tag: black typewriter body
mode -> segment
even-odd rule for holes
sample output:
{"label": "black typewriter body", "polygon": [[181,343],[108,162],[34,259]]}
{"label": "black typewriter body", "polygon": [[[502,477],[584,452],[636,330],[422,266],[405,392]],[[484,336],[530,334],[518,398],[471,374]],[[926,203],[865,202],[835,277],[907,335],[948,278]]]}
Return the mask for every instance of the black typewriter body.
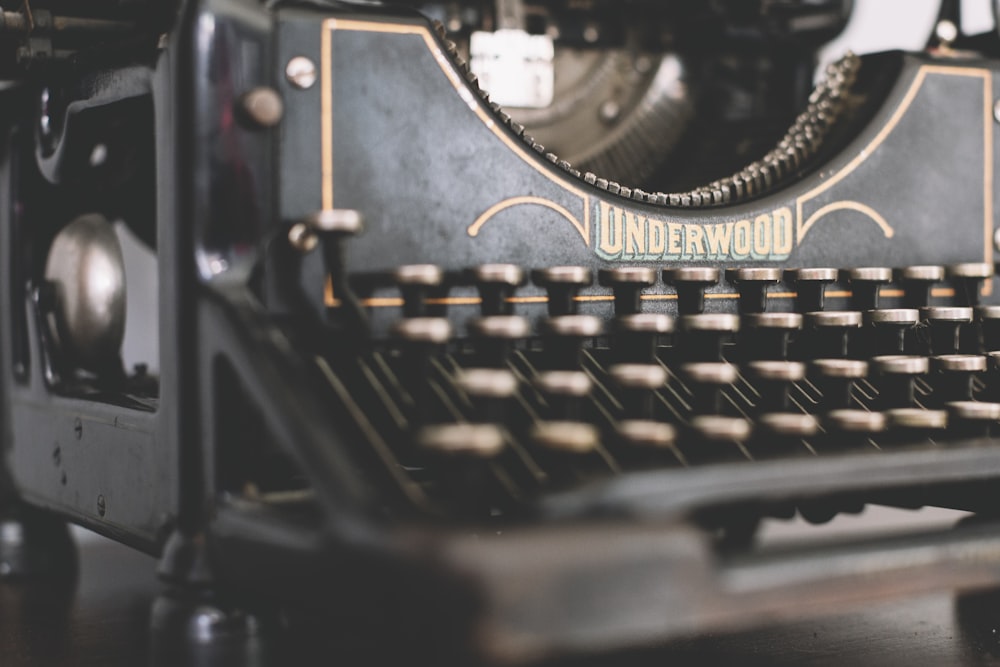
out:
{"label": "black typewriter body", "polygon": [[[566,654],[608,651],[943,588],[980,589],[1000,584],[1000,527],[995,522],[1000,476],[1000,288],[994,276],[1000,47],[985,36],[908,53],[844,56],[813,91],[787,95],[789,125],[742,170],[682,147],[659,172],[684,186],[673,192],[621,184],[551,154],[482,90],[455,43],[462,35],[407,8],[320,2],[262,4],[248,0],[201,0],[153,8],[142,3],[96,3],[84,17],[67,19],[61,3],[4,14],[9,86],[0,90],[0,376],[3,434],[0,498],[27,537],[0,550],[10,571],[29,573],[66,565],[55,551],[65,518],[160,557],[169,594],[152,615],[164,628],[205,603],[318,609],[342,623],[372,624],[459,658],[521,663]],[[799,515],[818,523],[871,504],[956,507],[981,517],[948,531],[762,552],[752,538],[761,519]],[[109,220],[121,219],[157,253],[159,354],[156,374],[121,365],[124,274]],[[673,37],[695,72],[702,53],[679,33]],[[727,126],[702,131],[709,154]],[[813,51],[797,43],[787,48],[811,64]],[[707,186],[690,186],[694,172],[712,174]]]}

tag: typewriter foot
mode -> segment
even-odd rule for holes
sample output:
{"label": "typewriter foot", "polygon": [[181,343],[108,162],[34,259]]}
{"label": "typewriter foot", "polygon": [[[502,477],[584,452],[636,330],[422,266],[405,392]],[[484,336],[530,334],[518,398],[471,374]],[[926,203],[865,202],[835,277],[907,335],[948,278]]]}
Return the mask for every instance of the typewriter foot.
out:
{"label": "typewriter foot", "polygon": [[172,587],[154,600],[151,612],[151,641],[154,655],[164,660],[163,664],[211,665],[221,664],[260,664],[265,654],[265,636],[260,619],[252,613],[223,601],[213,591]]}
{"label": "typewriter foot", "polygon": [[259,664],[263,658],[266,626],[261,617],[219,591],[209,565],[204,540],[199,536],[188,536],[176,530],[167,542],[158,570],[167,587],[153,602],[150,617],[151,639],[154,655],[165,660],[164,664],[212,665],[221,664]]}
{"label": "typewriter foot", "polygon": [[55,578],[74,579],[77,571],[77,550],[65,521],[40,510],[22,505],[0,510],[0,579]]}

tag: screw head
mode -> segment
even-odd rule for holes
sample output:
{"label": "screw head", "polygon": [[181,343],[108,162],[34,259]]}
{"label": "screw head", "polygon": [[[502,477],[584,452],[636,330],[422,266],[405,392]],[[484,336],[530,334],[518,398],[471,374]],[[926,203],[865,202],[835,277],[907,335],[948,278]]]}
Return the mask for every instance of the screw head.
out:
{"label": "screw head", "polygon": [[290,59],[286,65],[285,74],[288,81],[297,88],[304,90],[313,86],[316,80],[316,67],[312,60],[303,56],[297,56]]}
{"label": "screw head", "polygon": [[97,508],[99,516],[104,517],[106,513],[106,502],[105,498],[103,494],[99,494],[97,498]]}
{"label": "screw head", "polygon": [[288,240],[292,247],[303,253],[311,252],[318,244],[318,236],[304,223],[294,223],[289,229]]}
{"label": "screw head", "polygon": [[278,124],[283,116],[283,103],[281,97],[274,89],[267,87],[256,87],[244,94],[241,101],[243,111],[250,120],[260,127],[272,127]]}
{"label": "screw head", "polygon": [[935,36],[945,45],[949,45],[957,39],[959,32],[958,28],[955,23],[949,20],[940,20],[935,27]]}

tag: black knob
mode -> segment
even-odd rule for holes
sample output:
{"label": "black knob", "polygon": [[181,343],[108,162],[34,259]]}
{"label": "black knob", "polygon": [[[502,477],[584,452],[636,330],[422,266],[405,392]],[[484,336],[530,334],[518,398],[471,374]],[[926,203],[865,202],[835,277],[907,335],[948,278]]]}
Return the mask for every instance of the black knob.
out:
{"label": "black knob", "polygon": [[878,308],[879,291],[882,285],[889,283],[892,279],[892,270],[884,267],[862,267],[847,270],[845,274],[846,280],[850,283],[852,290],[852,298],[851,302],[853,310],[862,311],[873,310]]}
{"label": "black knob", "polygon": [[943,266],[911,266],[900,269],[897,274],[897,279],[904,287],[904,305],[910,309],[917,309],[929,306],[932,286],[944,279],[945,273]]}
{"label": "black knob", "polygon": [[535,284],[546,289],[548,293],[548,314],[553,317],[574,314],[578,311],[575,299],[581,289],[592,284],[592,274],[589,268],[578,266],[556,266],[532,271],[532,279]]}
{"label": "black knob", "polygon": [[521,267],[510,264],[484,264],[470,270],[471,278],[478,288],[482,300],[481,311],[483,316],[500,315],[509,315],[512,311],[512,305],[508,300],[513,295],[517,288],[525,283],[525,274]]}
{"label": "black knob", "polygon": [[785,275],[786,280],[796,288],[795,310],[800,313],[822,311],[825,307],[825,296],[826,288],[837,280],[838,272],[836,268],[800,268],[786,270]]}
{"label": "black knob", "polygon": [[741,313],[763,313],[767,307],[767,288],[778,283],[782,275],[782,270],[778,268],[760,267],[747,267],[745,268],[727,269],[726,274],[727,280],[735,286],[739,294],[739,308]]}
{"label": "black knob", "polygon": [[663,280],[674,287],[678,296],[678,313],[682,315],[701,314],[704,310],[704,295],[707,288],[718,284],[720,273],[717,268],[705,267],[683,267],[672,269],[663,269]]}
{"label": "black knob", "polygon": [[400,290],[403,297],[403,316],[409,318],[414,318],[440,314],[429,308],[428,298],[438,294],[444,283],[444,274],[441,268],[435,265],[425,264],[418,265],[405,265],[397,267],[392,274],[393,280]]}
{"label": "black knob", "polygon": [[992,280],[994,273],[994,268],[992,264],[986,263],[963,263],[947,267],[947,274],[955,290],[955,298],[958,305],[963,306],[976,306],[980,303],[983,284],[988,280]]}
{"label": "black knob", "polygon": [[869,311],[863,314],[871,339],[868,351],[870,356],[883,355],[897,355],[906,353],[907,343],[907,333],[912,331],[919,321],[920,315],[917,309],[881,309]]}
{"label": "black knob", "polygon": [[646,267],[629,266],[603,269],[599,272],[599,281],[602,286],[611,287],[614,295],[615,312],[618,316],[639,313],[641,308],[641,296],[642,290],[655,284],[656,280],[656,270]]}

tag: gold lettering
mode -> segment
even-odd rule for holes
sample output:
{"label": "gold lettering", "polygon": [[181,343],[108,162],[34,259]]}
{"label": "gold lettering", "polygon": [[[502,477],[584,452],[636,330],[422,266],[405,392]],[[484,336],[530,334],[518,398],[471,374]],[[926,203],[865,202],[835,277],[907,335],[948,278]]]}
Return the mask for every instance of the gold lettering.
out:
{"label": "gold lettering", "polygon": [[735,259],[744,259],[750,253],[752,232],[751,231],[751,225],[749,220],[741,220],[734,223],[734,239],[732,249],[732,257]]}
{"label": "gold lettering", "polygon": [[681,233],[682,229],[682,225],[674,223],[667,223],[667,255],[679,257],[682,252]]}
{"label": "gold lettering", "polygon": [[704,255],[704,250],[701,245],[703,236],[703,231],[700,225],[689,224],[685,226],[685,244],[686,254],[693,259]]}
{"label": "gold lettering", "polygon": [[600,217],[601,225],[601,230],[599,244],[599,248],[600,252],[609,257],[615,257],[621,254],[623,247],[623,227],[621,217],[617,215],[618,211],[605,202],[601,202],[601,213]]}
{"label": "gold lettering", "polygon": [[706,239],[707,252],[717,258],[724,258],[729,256],[732,241],[733,229],[733,223],[722,224],[706,226],[704,230]]}
{"label": "gold lettering", "polygon": [[651,256],[662,256],[665,248],[665,231],[663,222],[655,219],[648,219],[648,251]]}
{"label": "gold lettering", "polygon": [[771,251],[771,217],[765,213],[755,218],[753,230],[753,253],[756,258],[763,258],[769,256]]}
{"label": "gold lettering", "polygon": [[774,255],[783,257],[788,255],[791,251],[793,247],[793,228],[792,213],[788,207],[776,210],[773,214],[773,218],[772,251]]}
{"label": "gold lettering", "polygon": [[642,219],[631,213],[625,213],[625,220],[626,237],[625,246],[625,253],[634,256],[640,256],[645,255],[645,227]]}

